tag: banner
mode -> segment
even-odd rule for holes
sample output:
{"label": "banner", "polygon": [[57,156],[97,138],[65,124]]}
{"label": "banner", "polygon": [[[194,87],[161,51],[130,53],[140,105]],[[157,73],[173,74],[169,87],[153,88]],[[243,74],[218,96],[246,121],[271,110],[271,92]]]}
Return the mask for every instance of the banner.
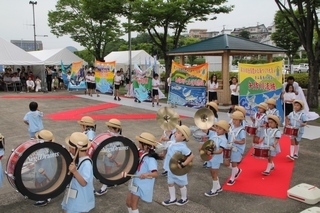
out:
{"label": "banner", "polygon": [[101,62],[96,60],[95,63],[95,73],[96,89],[102,93],[113,94],[113,86],[114,72],[116,68],[116,63],[115,61],[109,62]]}
{"label": "banner", "polygon": [[132,80],[133,87],[134,93],[135,98],[142,102],[148,100],[150,100],[151,96],[152,82],[152,66],[147,68],[147,70],[143,71],[139,68],[137,64],[134,64],[134,74]]}
{"label": "banner", "polygon": [[276,100],[277,108],[281,117],[282,122],[283,120],[283,111],[281,101],[282,83],[282,61],[278,61],[280,62],[276,62],[265,64],[245,64],[239,63],[239,72],[240,94],[240,105],[246,108],[248,115],[253,114],[258,111],[256,107],[259,103],[267,101],[270,97]]}
{"label": "banner", "polygon": [[208,78],[208,63],[207,63],[192,67],[186,67],[182,65],[172,61],[171,78],[171,85],[169,93],[168,102],[172,103],[177,105],[190,107],[195,108],[201,108],[205,106],[206,102],[206,85]]}
{"label": "banner", "polygon": [[71,75],[70,80],[68,86],[68,90],[86,90],[86,84],[85,80],[84,69],[82,65],[83,62],[81,61],[77,62],[73,62],[71,68]]}

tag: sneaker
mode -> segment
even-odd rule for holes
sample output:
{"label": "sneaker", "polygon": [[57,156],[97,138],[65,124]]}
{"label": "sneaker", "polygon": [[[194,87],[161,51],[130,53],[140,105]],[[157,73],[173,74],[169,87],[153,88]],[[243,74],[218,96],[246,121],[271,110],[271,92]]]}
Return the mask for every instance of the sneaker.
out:
{"label": "sneaker", "polygon": [[217,196],[218,194],[217,190],[216,192],[212,192],[211,189],[209,192],[205,192],[204,195],[208,197]]}
{"label": "sneaker", "polygon": [[188,203],[188,199],[184,200],[181,199],[177,201],[176,204],[177,205],[181,206],[187,204]]}
{"label": "sneaker", "polygon": [[115,95],[114,100],[117,100],[116,96]]}
{"label": "sneaker", "polygon": [[152,103],[152,107],[154,107],[154,103]]}
{"label": "sneaker", "polygon": [[236,175],[235,174],[235,179],[237,179],[241,173],[242,171],[242,169],[238,168],[238,171]]}
{"label": "sneaker", "polygon": [[235,181],[236,180],[231,181],[233,180],[229,180],[227,183],[227,185],[234,185]]}
{"label": "sneaker", "polygon": [[293,157],[294,159],[298,159],[298,155],[296,153]]}
{"label": "sneaker", "polygon": [[107,193],[108,189],[106,188],[105,190],[101,190],[101,189],[97,191],[95,191],[95,195],[99,196],[103,195]]}
{"label": "sneaker", "polygon": [[267,172],[265,171],[261,173],[264,175],[267,176],[271,175],[270,174],[270,172]]}
{"label": "sneaker", "polygon": [[202,168],[207,168],[207,162],[208,161],[204,162],[202,166],[204,167]]}
{"label": "sneaker", "polygon": [[163,176],[167,176],[168,171],[165,171],[161,173]]}
{"label": "sneaker", "polygon": [[221,186],[216,192],[217,193],[221,193],[223,190]]}
{"label": "sneaker", "polygon": [[121,101],[120,97],[118,97],[118,101]]}
{"label": "sneaker", "polygon": [[275,170],[275,169],[274,165],[270,170],[271,171]]}
{"label": "sneaker", "polygon": [[138,103],[141,103],[140,99],[139,101],[138,99]]}
{"label": "sneaker", "polygon": [[99,93],[98,95],[97,93],[97,97],[100,97]]}
{"label": "sneaker", "polygon": [[293,161],[296,159],[292,156],[288,155],[286,157]]}
{"label": "sneaker", "polygon": [[47,205],[51,200],[52,199],[48,199],[46,200],[38,201],[33,204],[34,206],[38,207],[42,207]]}
{"label": "sneaker", "polygon": [[167,200],[162,202],[162,205],[166,206],[173,205],[177,203],[177,199],[176,199],[173,201]]}

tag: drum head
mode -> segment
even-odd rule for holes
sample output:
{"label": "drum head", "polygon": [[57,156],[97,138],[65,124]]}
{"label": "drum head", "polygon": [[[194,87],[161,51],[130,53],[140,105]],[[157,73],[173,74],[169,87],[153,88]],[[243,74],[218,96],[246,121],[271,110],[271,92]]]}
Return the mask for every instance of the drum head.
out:
{"label": "drum head", "polygon": [[131,177],[123,177],[121,172],[125,172],[129,174],[134,174],[137,169],[139,161],[139,157],[137,148],[134,142],[127,138],[122,136],[114,136],[106,139],[100,143],[94,152],[92,156],[93,165],[93,169],[94,175],[100,182],[109,186],[118,185],[122,184],[128,181]]}
{"label": "drum head", "polygon": [[44,142],[40,143],[36,143],[24,151],[18,160],[14,172],[14,179],[17,190],[26,197],[32,200],[45,200],[49,198],[53,198],[61,194],[65,190],[66,186],[70,183],[72,176],[68,175],[67,176],[68,168],[72,160],[71,156],[68,151],[60,144],[52,142]]}

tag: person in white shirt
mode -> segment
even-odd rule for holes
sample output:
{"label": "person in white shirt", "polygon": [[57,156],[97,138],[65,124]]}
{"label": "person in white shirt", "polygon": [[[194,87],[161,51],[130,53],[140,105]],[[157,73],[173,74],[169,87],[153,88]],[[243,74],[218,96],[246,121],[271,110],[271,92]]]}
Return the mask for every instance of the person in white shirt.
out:
{"label": "person in white shirt", "polygon": [[289,84],[293,85],[295,95],[298,95],[299,87],[299,85],[295,80],[293,76],[288,76],[287,79],[287,81],[283,83],[282,94],[282,98],[283,100],[283,96],[286,91],[285,91],[287,84]]}
{"label": "person in white shirt", "polygon": [[217,93],[216,90],[218,89],[219,85],[217,81],[217,75],[213,74],[214,75],[211,75],[210,79],[207,83],[208,92],[209,100],[208,102],[212,102],[213,101],[217,103],[218,103]]}
{"label": "person in white shirt", "polygon": [[121,100],[119,96],[119,90],[121,82],[121,73],[119,70],[115,73],[117,74],[114,76],[114,85],[115,93],[114,100],[117,100],[117,97],[119,102]]}
{"label": "person in white shirt", "polygon": [[154,78],[152,80],[152,107],[154,107],[154,102],[156,98],[157,101],[157,106],[161,106],[159,104],[159,87],[160,83],[159,76],[158,74],[154,74]]}
{"label": "person in white shirt", "polygon": [[285,118],[288,124],[288,116],[293,110],[293,102],[296,98],[296,95],[294,90],[294,86],[291,84],[287,84],[285,90],[285,92],[283,96],[284,104],[284,110]]}
{"label": "person in white shirt", "polygon": [[41,90],[41,81],[39,77],[36,77],[35,84],[36,88],[35,86],[35,91],[37,92]]}
{"label": "person in white shirt", "polygon": [[231,95],[231,106],[229,110],[229,113],[231,113],[236,105],[239,105],[239,95],[240,85],[238,83],[238,79],[236,77],[232,77],[231,80],[232,84],[230,85]]}
{"label": "person in white shirt", "polygon": [[30,76],[26,82],[27,88],[27,92],[32,91],[34,90],[35,84],[33,80],[31,78]]}
{"label": "person in white shirt", "polygon": [[12,82],[20,82],[20,79],[17,75],[17,73],[14,73],[12,78],[11,79]]}

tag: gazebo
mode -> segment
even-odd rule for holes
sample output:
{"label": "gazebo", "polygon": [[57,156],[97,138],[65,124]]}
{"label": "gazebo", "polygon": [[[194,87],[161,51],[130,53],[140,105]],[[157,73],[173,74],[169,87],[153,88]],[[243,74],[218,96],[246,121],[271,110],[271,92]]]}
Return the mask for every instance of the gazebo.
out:
{"label": "gazebo", "polygon": [[229,70],[230,56],[235,56],[244,55],[248,56],[257,55],[267,55],[267,62],[272,62],[272,58],[273,54],[282,54],[286,52],[285,49],[252,41],[237,37],[225,34],[222,34],[193,44],[177,48],[170,51],[167,55],[174,56],[180,56],[180,63],[184,65],[184,56],[196,55],[197,56],[222,56],[222,90],[218,91],[219,97],[219,103],[226,104],[230,104],[229,74]]}

